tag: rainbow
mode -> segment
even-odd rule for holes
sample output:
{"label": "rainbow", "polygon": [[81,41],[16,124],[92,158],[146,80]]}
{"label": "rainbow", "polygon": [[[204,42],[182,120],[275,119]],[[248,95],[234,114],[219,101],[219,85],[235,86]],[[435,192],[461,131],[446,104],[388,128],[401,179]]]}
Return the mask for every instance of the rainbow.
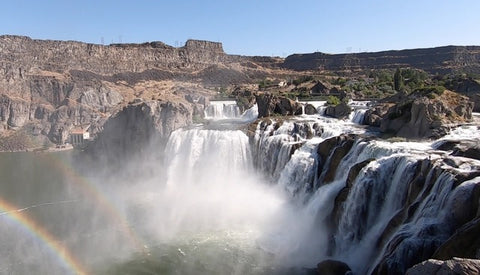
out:
{"label": "rainbow", "polygon": [[117,210],[113,203],[103,193],[95,184],[78,174],[78,172],[65,161],[55,156],[56,153],[45,153],[44,157],[58,169],[64,173],[69,180],[69,184],[72,184],[79,188],[81,191],[95,202],[97,207],[105,213],[114,223],[121,225],[121,231],[130,241],[134,248],[143,253],[148,254],[142,240],[140,238],[129,224],[125,216]]}
{"label": "rainbow", "polygon": [[73,274],[88,274],[79,262],[78,262],[68,249],[61,245],[61,243],[52,236],[44,229],[27,216],[22,213],[22,209],[17,208],[6,201],[0,198],[0,216],[5,215],[22,227],[33,236],[37,239],[42,241],[51,251],[63,264],[67,268],[72,271]]}
{"label": "rainbow", "polygon": [[[66,161],[54,153],[41,153],[41,158],[53,165],[53,167],[65,175],[68,180],[67,184],[71,184],[87,197],[95,203],[95,206],[109,217],[113,223],[120,226],[119,230],[130,242],[133,248],[146,255],[149,255],[146,247],[129,224],[125,216],[121,213],[101,190],[98,186],[81,175]],[[62,262],[64,267],[72,271],[73,274],[88,274],[85,269],[66,248],[47,231],[41,226],[25,214],[27,209],[53,204],[75,202],[79,200],[58,201],[53,203],[49,202],[21,208],[15,206],[0,197],[0,216],[6,216],[13,220],[29,234],[43,242],[58,259]]]}

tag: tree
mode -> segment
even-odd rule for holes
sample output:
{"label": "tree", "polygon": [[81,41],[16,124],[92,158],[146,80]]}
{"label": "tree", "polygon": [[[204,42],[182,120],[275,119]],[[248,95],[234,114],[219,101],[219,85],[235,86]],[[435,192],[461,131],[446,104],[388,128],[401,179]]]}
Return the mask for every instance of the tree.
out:
{"label": "tree", "polygon": [[394,88],[396,91],[400,91],[403,87],[403,78],[401,72],[401,71],[398,67],[394,75]]}

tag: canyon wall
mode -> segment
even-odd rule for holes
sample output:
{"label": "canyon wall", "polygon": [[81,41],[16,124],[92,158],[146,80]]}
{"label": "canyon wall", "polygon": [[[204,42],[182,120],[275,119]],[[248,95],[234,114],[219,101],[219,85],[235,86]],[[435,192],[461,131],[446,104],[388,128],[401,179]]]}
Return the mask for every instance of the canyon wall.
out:
{"label": "canyon wall", "polygon": [[327,54],[319,52],[306,54],[294,54],[287,57],[282,65],[288,69],[299,70],[350,71],[355,71],[373,69],[391,69],[408,67],[424,70],[430,73],[446,73],[456,71],[475,73],[480,73],[480,46],[447,46],[432,48],[402,50],[396,51],[366,52],[360,53],[336,54]]}

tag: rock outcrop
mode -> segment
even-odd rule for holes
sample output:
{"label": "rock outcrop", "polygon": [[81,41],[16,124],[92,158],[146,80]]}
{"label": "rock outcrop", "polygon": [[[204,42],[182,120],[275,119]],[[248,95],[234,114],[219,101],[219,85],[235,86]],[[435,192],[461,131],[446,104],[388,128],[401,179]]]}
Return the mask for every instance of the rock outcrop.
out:
{"label": "rock outcrop", "polygon": [[471,78],[463,78],[465,79],[460,79],[448,80],[444,85],[449,89],[457,92],[470,98],[470,99],[474,104],[473,112],[480,112],[480,83],[475,80]]}
{"label": "rock outcrop", "polygon": [[317,171],[318,176],[320,180],[318,181],[326,184],[331,182],[334,178],[339,164],[342,159],[346,156],[352,147],[355,141],[356,137],[355,135],[341,135],[327,139],[319,144],[317,148],[317,153],[319,156]]}
{"label": "rock outcrop", "polygon": [[442,140],[437,143],[435,147],[436,149],[446,151],[450,151],[450,154],[454,156],[460,156],[480,160],[480,137],[476,137],[468,141],[462,140],[464,141],[450,140]]}
{"label": "rock outcrop", "polygon": [[418,264],[407,270],[406,275],[430,275],[453,274],[480,274],[480,260],[474,259],[452,258],[454,259],[443,261],[432,259],[423,262]]}
{"label": "rock outcrop", "polygon": [[94,158],[112,165],[134,158],[148,152],[152,148],[158,148],[154,151],[161,151],[160,147],[164,146],[171,132],[181,127],[187,126],[192,120],[192,110],[190,106],[183,103],[178,103],[159,101],[146,101],[138,100],[137,102],[133,102],[125,107],[106,121],[98,137],[85,151]]}
{"label": "rock outcrop", "polygon": [[340,104],[333,106],[328,106],[325,110],[325,115],[341,119],[347,118],[350,114],[352,112],[352,108],[347,104],[343,102],[340,103]]}
{"label": "rock outcrop", "polygon": [[313,115],[318,113],[317,109],[311,104],[309,104],[307,103],[304,108],[304,110],[305,114],[309,115]]}
{"label": "rock outcrop", "polygon": [[[0,35],[0,135],[5,136],[33,124],[36,132],[49,138],[51,142],[61,144],[69,141],[69,132],[75,127],[90,125],[90,136],[97,136],[106,120],[136,98],[143,100],[160,100],[178,103],[189,95],[208,97],[216,94],[215,89],[205,88],[209,85],[222,85],[240,82],[251,82],[267,74],[262,70],[264,64],[272,67],[280,61],[274,58],[259,58],[229,55],[225,54],[221,43],[196,40],[188,40],[183,47],[172,47],[160,42],[152,42],[140,44],[122,44],[100,45],[69,41],[37,40],[22,36]],[[201,104],[191,103],[197,116],[203,112]]]}
{"label": "rock outcrop", "polygon": [[258,118],[266,117],[274,115],[280,115],[284,116],[289,115],[300,115],[302,112],[302,105],[299,103],[285,97],[278,97],[274,95],[267,93],[263,93],[265,94],[260,94],[256,95],[256,101],[258,108]]}
{"label": "rock outcrop", "polygon": [[20,77],[27,76],[34,68],[51,71],[65,71],[74,70],[87,71],[102,75],[112,75],[127,72],[140,72],[155,68],[161,69],[182,68],[192,68],[199,69],[229,61],[229,57],[224,53],[221,43],[195,40],[188,40],[183,47],[177,48],[169,46],[160,42],[155,42],[140,44],[113,44],[108,46],[69,41],[35,40],[28,37],[6,35],[0,37],[0,58],[6,62],[15,61],[9,65],[16,68],[11,73]]}
{"label": "rock outcrop", "polygon": [[473,103],[466,97],[450,91],[446,90],[439,94],[435,92],[426,90],[413,93],[405,96],[397,102],[384,102],[365,113],[365,122],[372,126],[379,126],[381,131],[384,133],[407,138],[437,138],[445,135],[450,127],[470,121],[472,118]]}

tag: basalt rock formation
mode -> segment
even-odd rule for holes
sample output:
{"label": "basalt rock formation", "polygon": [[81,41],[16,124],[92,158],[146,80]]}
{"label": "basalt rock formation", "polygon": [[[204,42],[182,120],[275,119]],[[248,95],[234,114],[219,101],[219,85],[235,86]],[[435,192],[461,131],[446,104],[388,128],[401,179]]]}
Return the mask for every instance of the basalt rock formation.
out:
{"label": "basalt rock formation", "polygon": [[431,259],[418,264],[411,268],[407,270],[406,275],[423,275],[430,274],[428,275],[453,274],[480,274],[480,260],[474,259],[464,259],[455,257],[455,258],[449,260],[443,261]]}
{"label": "basalt rock formation", "polygon": [[[401,176],[406,185],[405,192],[398,199],[399,207],[381,230],[378,239],[372,239],[372,244],[378,252],[378,263],[372,271],[373,274],[402,274],[411,266],[429,258],[448,259],[455,257],[478,257],[479,243],[476,239],[478,235],[478,216],[480,192],[480,175],[478,162],[466,158],[462,159],[446,157],[442,159],[418,159],[407,172]],[[381,207],[387,191],[381,196],[374,191],[376,183],[381,177],[375,165],[369,165],[377,160],[370,158],[353,165],[347,173],[346,182],[335,198],[333,208],[326,221],[330,239],[329,255],[335,255],[342,246],[335,242],[342,238],[357,240],[366,237],[369,230],[369,222],[373,219],[370,207]],[[331,184],[328,175],[335,175],[337,167],[341,167],[340,160],[357,155],[353,150],[368,143],[372,138],[353,135],[343,135],[322,141],[317,148],[319,181]],[[440,218],[430,223],[414,225],[413,220],[423,215],[431,215],[424,204],[432,203],[431,199],[438,195],[440,186],[447,175],[454,178],[454,183],[447,193],[448,197],[440,213]],[[369,202],[364,205],[357,205],[358,217],[346,212],[351,210],[353,192],[360,192],[362,199]],[[346,216],[353,222],[357,221],[353,235],[344,236],[343,228]],[[389,168],[385,165],[383,169],[393,169],[390,173],[395,173],[403,158],[399,156],[391,159],[396,163]],[[474,166],[472,170],[464,171],[458,168],[467,163]],[[390,181],[395,176],[389,174]],[[414,230],[410,230],[415,226],[419,227]],[[363,186],[360,190],[358,184]]]}
{"label": "basalt rock formation", "polygon": [[190,105],[183,103],[178,103],[155,100],[146,101],[142,100],[138,100],[128,105],[110,118],[103,126],[103,130],[99,133],[98,138],[85,150],[95,159],[113,166],[126,160],[131,160],[152,148],[162,148],[171,132],[179,128],[186,126],[191,123],[193,111]]}
{"label": "basalt rock formation", "polygon": [[474,107],[473,112],[480,112],[480,82],[479,84],[476,80],[469,78],[465,79],[459,79],[447,81],[444,85],[451,90],[455,91],[470,98],[470,100],[474,103]]}
{"label": "basalt rock formation", "polygon": [[325,114],[329,116],[341,119],[343,119],[349,116],[352,110],[352,108],[347,104],[343,102],[340,103],[340,104],[333,106],[328,106],[325,110]]}
{"label": "basalt rock formation", "polygon": [[256,101],[258,108],[258,118],[267,117],[275,114],[284,116],[289,115],[300,115],[302,112],[302,106],[301,104],[290,99],[285,97],[278,97],[271,94],[265,93],[256,95]]}
{"label": "basalt rock formation", "polygon": [[[100,45],[69,41],[36,40],[22,36],[0,35],[0,132],[1,138],[11,136],[16,131],[28,126],[30,134],[46,136],[52,143],[61,144],[68,142],[70,131],[75,127],[90,125],[90,134],[94,136],[100,132],[105,121],[137,98],[141,100],[161,100],[189,104],[185,99],[187,95],[208,96],[216,94],[216,90],[205,88],[210,85],[252,82],[267,75],[263,67],[275,67],[279,60],[272,58],[248,57],[228,55],[224,52],[221,43],[195,40],[188,40],[183,47],[172,47],[160,42],[154,42],[139,44],[124,44]],[[196,114],[204,113],[196,107]]]}
{"label": "basalt rock formation", "polygon": [[389,134],[409,138],[437,138],[446,134],[449,127],[459,124],[469,122],[472,118],[473,103],[466,97],[450,91],[446,90],[439,95],[438,93],[421,91],[400,97],[396,96],[394,100],[387,99],[372,109],[366,112],[365,117],[365,121],[368,125],[380,127],[381,131]]}
{"label": "basalt rock formation", "polygon": [[476,73],[480,73],[480,46],[447,46],[445,47],[391,51],[357,53],[351,54],[327,54],[323,53],[297,54],[291,55],[286,58],[283,66],[288,69],[299,70],[351,71],[357,71],[369,69],[393,69],[401,67],[417,68],[432,73],[465,72]]}

